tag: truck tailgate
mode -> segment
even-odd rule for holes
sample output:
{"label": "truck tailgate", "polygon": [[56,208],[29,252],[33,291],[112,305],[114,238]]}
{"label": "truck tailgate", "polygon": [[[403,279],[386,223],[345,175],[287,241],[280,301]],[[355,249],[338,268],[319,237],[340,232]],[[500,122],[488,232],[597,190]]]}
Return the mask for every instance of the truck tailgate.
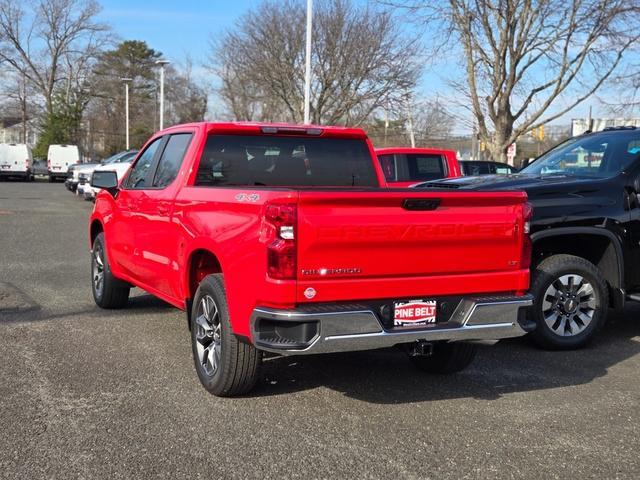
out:
{"label": "truck tailgate", "polygon": [[298,252],[298,277],[296,298],[298,302],[396,298],[525,291],[528,287],[529,276],[528,269],[522,262],[525,192],[421,192],[380,190],[371,192],[353,191],[301,191],[299,195],[297,236]]}

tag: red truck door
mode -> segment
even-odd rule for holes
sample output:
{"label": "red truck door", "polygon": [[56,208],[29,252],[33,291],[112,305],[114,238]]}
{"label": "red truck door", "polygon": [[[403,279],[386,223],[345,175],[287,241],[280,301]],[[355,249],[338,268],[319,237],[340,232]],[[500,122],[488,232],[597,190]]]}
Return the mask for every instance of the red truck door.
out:
{"label": "red truck door", "polygon": [[184,132],[164,136],[142,188],[135,191],[135,210],[132,214],[135,246],[133,260],[133,268],[139,281],[156,293],[178,299],[180,294],[175,290],[180,283],[177,278],[178,272],[177,256],[179,248],[177,227],[171,222],[174,202],[179,186],[177,179],[184,156],[193,135],[191,132]]}
{"label": "red truck door", "polygon": [[150,169],[153,163],[163,139],[157,138],[147,145],[135,162],[129,173],[122,183],[116,201],[117,208],[114,212],[116,218],[111,224],[110,233],[107,239],[109,251],[113,253],[114,260],[125,273],[135,279],[139,279],[139,272],[136,264],[137,250],[135,239],[135,224],[139,219],[137,213],[140,207],[140,203],[146,187]]}

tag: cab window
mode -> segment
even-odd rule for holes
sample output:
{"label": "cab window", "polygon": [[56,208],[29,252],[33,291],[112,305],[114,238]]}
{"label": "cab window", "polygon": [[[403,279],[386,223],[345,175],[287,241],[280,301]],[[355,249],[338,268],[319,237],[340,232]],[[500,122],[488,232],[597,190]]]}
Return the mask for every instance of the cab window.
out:
{"label": "cab window", "polygon": [[150,171],[156,152],[162,141],[162,137],[159,137],[152,142],[144,151],[138,159],[129,174],[126,181],[126,188],[131,189],[142,189],[151,187],[151,182],[149,178],[151,172]]}
{"label": "cab window", "polygon": [[153,187],[158,188],[163,188],[169,185],[176,178],[184,157],[186,151],[193,135],[189,133],[172,134],[168,140],[160,158],[153,182]]}

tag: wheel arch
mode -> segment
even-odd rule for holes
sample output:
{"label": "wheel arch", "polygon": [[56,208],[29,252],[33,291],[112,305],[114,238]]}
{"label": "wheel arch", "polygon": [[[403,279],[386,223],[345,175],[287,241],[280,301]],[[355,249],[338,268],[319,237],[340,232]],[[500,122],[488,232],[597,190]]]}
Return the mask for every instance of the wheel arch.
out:
{"label": "wheel arch", "polygon": [[197,248],[190,253],[186,264],[187,266],[185,278],[185,292],[187,300],[192,300],[201,280],[208,275],[213,274],[222,273],[222,269],[221,264],[217,256],[210,250],[203,248]]}
{"label": "wheel arch", "polygon": [[534,266],[548,256],[555,254],[571,254],[585,259],[597,266],[602,273],[609,287],[613,304],[617,307],[620,302],[624,303],[624,259],[621,241],[612,231],[595,227],[566,227],[536,232],[531,236],[533,245]]}
{"label": "wheel arch", "polygon": [[186,265],[187,266],[184,278],[185,310],[188,328],[191,329],[191,324],[190,319],[194,296],[199,284],[204,277],[211,274],[222,273],[222,269],[221,264],[218,258],[211,250],[204,248],[196,248],[188,255]]}
{"label": "wheel arch", "polygon": [[95,239],[99,233],[104,232],[104,228],[102,223],[99,219],[95,219],[91,222],[90,229],[90,245],[92,249],[94,247],[93,246]]}

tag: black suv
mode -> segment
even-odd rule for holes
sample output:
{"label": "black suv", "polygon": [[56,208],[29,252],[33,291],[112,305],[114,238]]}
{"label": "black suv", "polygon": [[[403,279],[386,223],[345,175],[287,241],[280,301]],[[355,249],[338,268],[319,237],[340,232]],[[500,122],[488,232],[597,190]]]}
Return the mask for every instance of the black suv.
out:
{"label": "black suv", "polygon": [[532,227],[533,252],[531,292],[536,299],[529,315],[538,325],[532,335],[542,347],[558,349],[568,349],[584,346],[604,324],[609,306],[621,310],[626,300],[640,300],[640,131],[632,127],[621,127],[574,137],[548,151],[517,174],[470,177],[423,183],[417,188],[481,190],[525,190],[534,208]]}

